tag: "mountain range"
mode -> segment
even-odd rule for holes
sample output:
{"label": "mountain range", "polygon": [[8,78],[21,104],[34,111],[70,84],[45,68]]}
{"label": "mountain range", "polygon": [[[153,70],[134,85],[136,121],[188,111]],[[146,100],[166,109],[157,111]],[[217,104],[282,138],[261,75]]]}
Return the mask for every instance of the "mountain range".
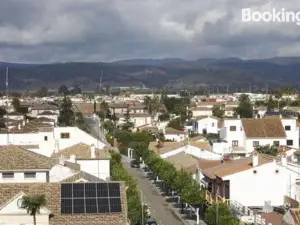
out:
{"label": "mountain range", "polygon": [[245,60],[238,58],[224,58],[220,59],[212,58],[207,58],[195,60],[186,60],[178,58],[154,59],[137,59],[117,61],[108,63],[98,62],[75,62],[43,64],[28,64],[5,62],[0,62],[0,90],[5,88],[5,75],[6,67],[9,67],[9,85],[11,90],[33,90],[43,86],[50,88],[58,88],[61,84],[72,85],[80,85],[83,89],[90,90],[96,90],[99,82],[102,71],[103,71],[103,86],[107,85],[112,86],[129,86],[144,85],[148,87],[163,88],[161,87],[180,88],[190,88],[209,87],[216,85],[223,87],[228,85],[230,90],[251,88],[258,89],[263,89],[267,85],[271,88],[292,84],[297,89],[300,85],[300,75],[297,74],[300,70],[300,57],[276,57],[274,58],[249,60]]}

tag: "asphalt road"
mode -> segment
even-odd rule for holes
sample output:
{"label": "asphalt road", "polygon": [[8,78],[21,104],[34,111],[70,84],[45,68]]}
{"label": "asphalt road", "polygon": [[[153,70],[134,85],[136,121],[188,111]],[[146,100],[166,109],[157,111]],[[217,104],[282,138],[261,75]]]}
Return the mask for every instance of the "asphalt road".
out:
{"label": "asphalt road", "polygon": [[153,187],[151,183],[148,179],[144,177],[144,173],[135,168],[131,168],[130,165],[130,161],[127,157],[123,157],[123,163],[124,165],[128,170],[131,175],[135,176],[139,185],[140,189],[142,192],[142,196],[144,203],[146,203],[150,208],[151,216],[155,218],[159,225],[183,225],[182,221],[178,217],[169,207],[163,196],[161,196],[157,190]]}

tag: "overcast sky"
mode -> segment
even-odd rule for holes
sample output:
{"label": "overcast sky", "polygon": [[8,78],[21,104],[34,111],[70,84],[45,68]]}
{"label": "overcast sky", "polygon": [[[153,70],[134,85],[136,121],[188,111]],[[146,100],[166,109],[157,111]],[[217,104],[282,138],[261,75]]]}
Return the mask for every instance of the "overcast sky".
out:
{"label": "overcast sky", "polygon": [[242,23],[241,9],[247,7],[265,11],[274,8],[279,10],[283,7],[291,11],[300,11],[299,1],[295,0],[143,0],[0,0],[0,61],[29,62],[99,61],[109,61],[133,58],[154,58],[177,57],[188,59],[193,59],[209,57],[227,57],[260,58],[279,56],[300,56],[300,26],[293,23]]}

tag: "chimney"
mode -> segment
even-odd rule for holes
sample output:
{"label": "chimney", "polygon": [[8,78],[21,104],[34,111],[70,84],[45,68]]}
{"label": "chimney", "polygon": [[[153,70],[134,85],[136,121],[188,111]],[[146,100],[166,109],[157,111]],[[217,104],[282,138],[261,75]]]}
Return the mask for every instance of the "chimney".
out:
{"label": "chimney", "polygon": [[76,163],[76,155],[72,155],[71,154],[70,159],[69,161],[73,163]]}
{"label": "chimney", "polygon": [[18,123],[18,130],[21,130],[21,125],[22,124]]}
{"label": "chimney", "polygon": [[282,153],[281,158],[281,162],[282,166],[286,166],[287,164],[287,162],[286,153]]}
{"label": "chimney", "polygon": [[96,158],[96,154],[95,156],[96,152],[95,154],[96,149],[95,151],[95,146],[96,145],[92,144],[90,150],[91,148],[91,158]]}
{"label": "chimney", "polygon": [[59,157],[59,164],[63,166],[65,166],[65,162],[64,155],[61,154]]}
{"label": "chimney", "polygon": [[253,152],[252,161],[252,166],[254,167],[258,166],[258,152],[256,151]]}
{"label": "chimney", "polygon": [[59,152],[59,144],[58,140],[55,140],[55,148],[54,152],[57,153]]}
{"label": "chimney", "polygon": [[26,120],[24,119],[22,122],[24,127],[26,124]]}

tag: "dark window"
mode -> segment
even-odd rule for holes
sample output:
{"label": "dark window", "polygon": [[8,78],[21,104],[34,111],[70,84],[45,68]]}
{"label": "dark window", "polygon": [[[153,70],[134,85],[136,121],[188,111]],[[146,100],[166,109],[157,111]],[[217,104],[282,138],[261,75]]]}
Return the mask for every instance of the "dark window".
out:
{"label": "dark window", "polygon": [[289,125],[285,126],[285,130],[288,131],[292,130],[291,129],[291,127],[292,126]]}
{"label": "dark window", "polygon": [[280,142],[278,141],[274,141],[273,144],[275,146],[279,146]]}
{"label": "dark window", "polygon": [[62,139],[69,139],[70,137],[70,133],[62,133],[60,134],[61,138]]}
{"label": "dark window", "polygon": [[44,136],[44,141],[48,141],[48,136]]}
{"label": "dark window", "polygon": [[13,179],[14,177],[14,173],[2,173],[2,179]]}
{"label": "dark window", "polygon": [[90,198],[95,198],[96,196],[96,184],[92,183],[86,183],[85,186],[85,197]]}
{"label": "dark window", "polygon": [[61,197],[64,198],[71,198],[73,197],[72,190],[72,184],[65,184],[61,186]]}
{"label": "dark window", "polygon": [[253,141],[253,147],[258,147],[259,145],[259,141]]}
{"label": "dark window", "polygon": [[238,141],[234,140],[233,142],[232,140],[232,146],[238,146]]}
{"label": "dark window", "polygon": [[230,126],[230,131],[236,131],[236,126]]}
{"label": "dark window", "polygon": [[293,140],[287,140],[287,146],[292,146],[293,144]]}
{"label": "dark window", "polygon": [[36,177],[36,172],[25,172],[24,174],[24,178],[27,179],[35,179]]}

